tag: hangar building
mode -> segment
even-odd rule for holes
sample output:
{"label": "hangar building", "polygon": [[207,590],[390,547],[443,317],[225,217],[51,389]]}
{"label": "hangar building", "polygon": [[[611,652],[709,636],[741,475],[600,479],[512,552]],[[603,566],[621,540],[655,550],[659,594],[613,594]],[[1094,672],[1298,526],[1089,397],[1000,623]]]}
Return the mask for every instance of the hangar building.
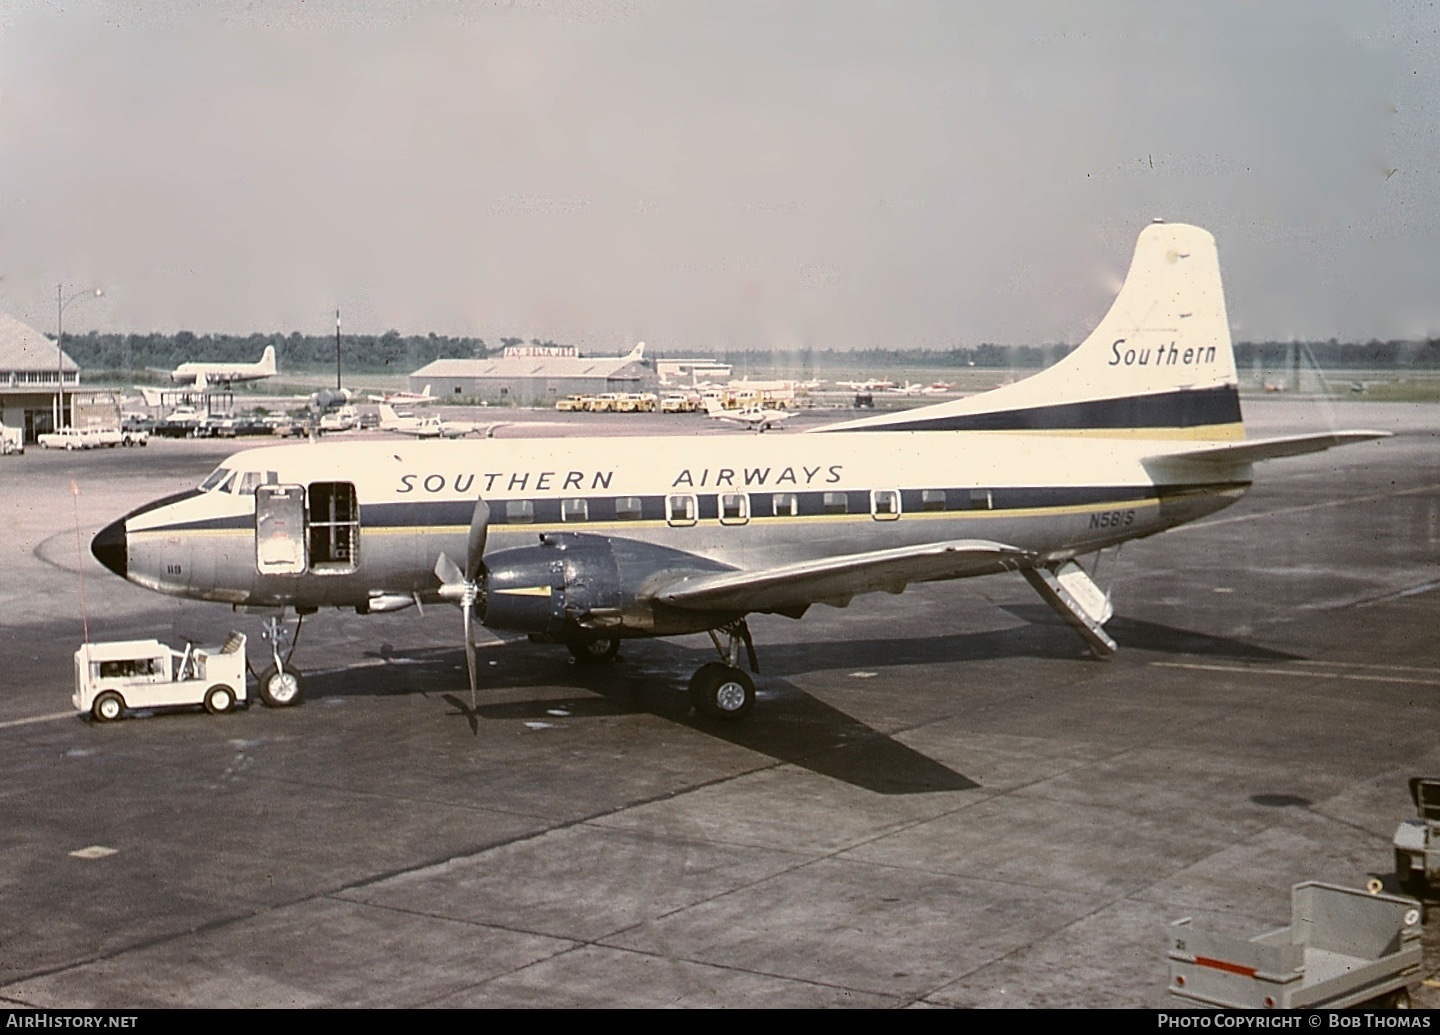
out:
{"label": "hangar building", "polygon": [[427,383],[438,400],[478,401],[493,405],[550,406],[567,395],[655,392],[659,379],[639,348],[624,356],[580,357],[575,349],[557,347],[509,348],[502,357],[481,359],[438,359],[409,375],[409,390],[422,393]]}

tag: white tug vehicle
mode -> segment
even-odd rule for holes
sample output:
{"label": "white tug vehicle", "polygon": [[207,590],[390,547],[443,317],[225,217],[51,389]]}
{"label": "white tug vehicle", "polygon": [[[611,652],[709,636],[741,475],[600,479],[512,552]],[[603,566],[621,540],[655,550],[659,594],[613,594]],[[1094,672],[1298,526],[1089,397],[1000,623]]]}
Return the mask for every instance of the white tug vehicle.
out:
{"label": "white tug vehicle", "polygon": [[[86,643],[75,652],[75,691],[71,701],[80,714],[90,714],[98,722],[111,722],[122,718],[128,710],[202,705],[212,714],[226,713],[247,701],[245,634],[232,632],[221,647],[207,648],[187,644],[185,651],[176,651],[157,640],[139,640]],[[266,699],[267,705],[282,706],[298,702],[298,693],[290,699]]]}

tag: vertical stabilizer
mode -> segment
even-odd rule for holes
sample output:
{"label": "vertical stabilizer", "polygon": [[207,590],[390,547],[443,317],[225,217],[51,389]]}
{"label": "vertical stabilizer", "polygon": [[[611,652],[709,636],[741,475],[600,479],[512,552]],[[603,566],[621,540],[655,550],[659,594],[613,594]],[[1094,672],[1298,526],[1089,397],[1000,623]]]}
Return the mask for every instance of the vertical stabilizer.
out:
{"label": "vertical stabilizer", "polygon": [[829,426],[821,430],[990,430],[1218,440],[1243,438],[1236,373],[1214,237],[1196,226],[1155,222],[1141,231],[1126,281],[1107,314],[1083,344],[1057,364],[1023,381],[961,400]]}

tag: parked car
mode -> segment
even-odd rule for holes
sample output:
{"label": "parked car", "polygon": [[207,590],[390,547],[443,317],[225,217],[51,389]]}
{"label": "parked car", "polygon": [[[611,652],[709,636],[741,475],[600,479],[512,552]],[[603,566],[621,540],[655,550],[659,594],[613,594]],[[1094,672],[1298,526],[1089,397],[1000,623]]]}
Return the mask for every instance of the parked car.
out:
{"label": "parked car", "polygon": [[96,443],[93,437],[86,431],[76,428],[68,427],[40,434],[37,438],[38,445],[46,449],[59,449],[72,450],[93,448]]}

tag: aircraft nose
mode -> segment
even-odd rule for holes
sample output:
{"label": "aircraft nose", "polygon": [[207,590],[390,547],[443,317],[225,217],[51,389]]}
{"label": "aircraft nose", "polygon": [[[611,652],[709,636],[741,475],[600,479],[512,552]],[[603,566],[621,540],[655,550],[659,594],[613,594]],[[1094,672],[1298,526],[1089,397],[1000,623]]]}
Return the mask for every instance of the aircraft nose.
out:
{"label": "aircraft nose", "polygon": [[125,526],[125,519],[122,518],[103,528],[92,540],[92,552],[96,559],[111,571],[123,578],[127,577],[127,546]]}

